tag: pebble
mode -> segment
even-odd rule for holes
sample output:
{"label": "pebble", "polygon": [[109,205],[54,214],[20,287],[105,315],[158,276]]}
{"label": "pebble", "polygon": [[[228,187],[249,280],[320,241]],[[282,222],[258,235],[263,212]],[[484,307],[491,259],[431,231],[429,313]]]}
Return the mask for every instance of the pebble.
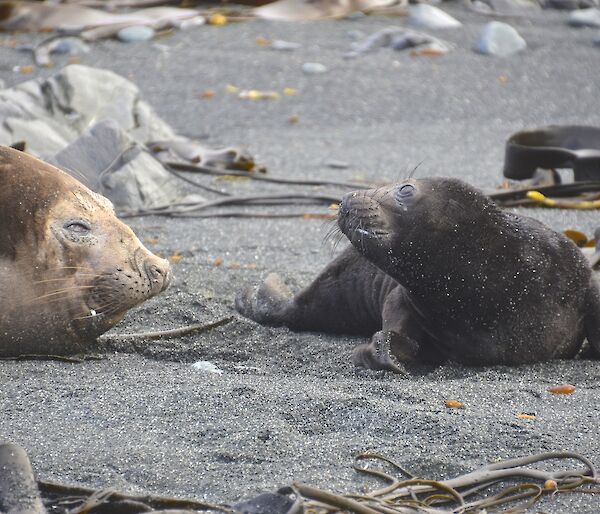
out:
{"label": "pebble", "polygon": [[409,14],[408,21],[411,25],[426,29],[435,29],[456,28],[462,25],[459,21],[440,9],[434,6],[423,3],[409,6]]}
{"label": "pebble", "polygon": [[150,27],[142,25],[138,25],[136,26],[131,26],[121,29],[117,34],[117,38],[121,41],[126,43],[147,41],[153,38],[156,32]]}
{"label": "pebble", "polygon": [[348,169],[350,165],[349,163],[344,161],[332,159],[333,160],[329,160],[325,163],[327,167],[334,169]]}
{"label": "pebble", "polygon": [[221,375],[224,372],[216,366],[210,361],[197,361],[192,364],[192,368],[199,371],[207,372]]}
{"label": "pebble", "polygon": [[525,41],[513,27],[505,23],[496,21],[492,21],[485,25],[478,42],[476,46],[477,51],[484,54],[503,57],[511,55],[524,50],[527,46]]}
{"label": "pebble", "polygon": [[195,16],[195,17],[183,20],[176,22],[176,26],[181,30],[185,30],[206,24],[206,19],[202,16]]}
{"label": "pebble", "polygon": [[327,72],[328,71],[326,66],[320,63],[307,62],[302,65],[302,71],[306,74],[322,74]]}
{"label": "pebble", "polygon": [[88,53],[90,50],[89,46],[81,40],[77,38],[68,37],[55,40],[49,47],[50,53],[64,55],[75,55],[84,53]]}
{"label": "pebble", "polygon": [[600,9],[594,8],[589,8],[585,9],[575,10],[570,13],[568,20],[568,23],[573,26],[580,27],[600,27]]}
{"label": "pebble", "polygon": [[285,51],[292,51],[301,48],[301,44],[293,42],[290,42],[282,40],[273,40],[270,45],[270,48],[274,50]]}

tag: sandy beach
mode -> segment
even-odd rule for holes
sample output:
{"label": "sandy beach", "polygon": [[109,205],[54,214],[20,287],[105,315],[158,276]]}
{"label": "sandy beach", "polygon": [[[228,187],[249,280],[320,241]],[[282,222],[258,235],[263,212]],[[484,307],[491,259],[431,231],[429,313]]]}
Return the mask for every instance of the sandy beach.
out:
{"label": "sandy beach", "polygon": [[[237,316],[232,303],[237,291],[276,270],[295,288],[306,286],[339,249],[324,239],[330,224],[319,219],[178,219],[146,217],[126,220],[154,253],[182,257],[173,266],[175,281],[168,291],[130,312],[114,333],[164,329],[236,316],[232,323],[207,333],[169,341],[102,345],[102,359],[76,363],[48,361],[0,361],[0,437],[25,447],[39,478],[99,488],[111,486],[125,491],[234,502],[299,480],[337,492],[356,491],[373,484],[351,470],[352,456],[369,448],[389,456],[421,476],[444,478],[467,472],[488,462],[546,451],[576,451],[600,465],[600,363],[586,360],[559,361],[519,367],[468,368],[451,363],[436,368],[412,367],[410,378],[356,369],[350,362],[351,349],[364,339],[266,328]],[[213,145],[245,145],[274,176],[394,182],[417,168],[417,176],[456,176],[488,191],[501,184],[505,140],[516,130],[551,124],[599,124],[600,49],[591,43],[598,29],[576,29],[566,25],[567,12],[546,10],[508,20],[528,42],[525,52],[506,58],[487,57],[471,50],[487,18],[450,2],[442,7],[462,22],[464,27],[434,33],[455,46],[446,57],[421,57],[386,49],[351,60],[342,59],[358,30],[366,36],[384,27],[404,25],[404,18],[376,16],[306,24],[259,21],[199,27],[148,42],[128,45],[111,40],[95,43],[80,63],[115,71],[138,84],[142,97],[178,132]],[[537,218],[559,231],[571,228],[590,234],[600,223],[598,212],[531,209],[519,211]],[[35,69],[31,76],[13,72],[13,66],[30,64],[30,55],[0,45],[0,78],[8,87],[30,78],[51,75],[67,61],[56,57],[54,69]],[[598,495],[560,495],[531,510],[562,514],[599,512]],[[287,192],[290,187],[195,177],[199,181],[230,192]],[[297,94],[270,101],[244,100],[226,92],[226,86],[281,92],[287,87],[297,89]],[[257,37],[298,42],[301,49],[280,53],[256,44]],[[572,383],[577,391],[567,397],[548,394],[549,386]],[[301,71],[303,62],[322,62],[328,72],[310,76]],[[199,371],[191,366],[196,361],[211,361],[223,374]],[[294,188],[343,195],[344,187]],[[447,398],[464,402],[464,410],[445,408]],[[324,214],[328,209],[310,206],[287,209]],[[347,170],[327,166],[332,160],[348,162]],[[19,42],[30,41],[34,36],[20,34]],[[202,98],[205,90],[216,92],[212,98]],[[523,412],[536,419],[518,419]]]}

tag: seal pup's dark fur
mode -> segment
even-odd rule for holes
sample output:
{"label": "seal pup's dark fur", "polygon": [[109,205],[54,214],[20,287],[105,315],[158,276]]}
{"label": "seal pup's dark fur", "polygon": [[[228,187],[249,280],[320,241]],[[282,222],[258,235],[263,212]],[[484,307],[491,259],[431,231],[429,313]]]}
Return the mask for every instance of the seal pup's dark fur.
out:
{"label": "seal pup's dark fur", "polygon": [[570,240],[533,219],[502,210],[480,191],[457,179],[430,178],[408,181],[390,187],[350,193],[342,199],[337,224],[352,244],[327,266],[309,287],[291,298],[279,276],[271,274],[256,292],[248,288],[237,296],[236,307],[241,314],[263,324],[288,327],[294,330],[373,335],[371,342],[355,349],[354,363],[370,368],[400,371],[399,363],[412,361],[439,362],[448,359],[469,365],[521,364],[576,356],[586,336],[597,353],[600,349],[600,293],[586,259]]}

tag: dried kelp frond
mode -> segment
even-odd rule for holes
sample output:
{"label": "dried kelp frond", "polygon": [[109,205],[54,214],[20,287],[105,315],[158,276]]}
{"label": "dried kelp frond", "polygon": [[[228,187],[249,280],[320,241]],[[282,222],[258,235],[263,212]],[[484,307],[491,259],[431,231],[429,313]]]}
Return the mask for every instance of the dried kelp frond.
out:
{"label": "dried kelp frond", "polygon": [[[307,499],[304,505],[305,511],[315,514],[342,512],[361,514],[439,514],[488,512],[523,513],[544,495],[577,491],[586,492],[600,492],[597,487],[589,487],[600,483],[596,468],[588,459],[578,454],[569,452],[553,452],[496,462],[450,480],[440,481],[413,477],[390,459],[375,453],[364,453],[357,456],[354,467],[357,471],[390,482],[386,486],[361,495],[353,494],[339,495],[299,483],[293,484],[297,494]],[[585,465],[582,469],[558,469],[554,468],[538,469],[532,465],[555,460],[564,461],[577,460]],[[376,461],[390,465],[398,472],[411,476],[407,479],[398,479],[382,470],[374,469],[358,465],[362,461]]]}

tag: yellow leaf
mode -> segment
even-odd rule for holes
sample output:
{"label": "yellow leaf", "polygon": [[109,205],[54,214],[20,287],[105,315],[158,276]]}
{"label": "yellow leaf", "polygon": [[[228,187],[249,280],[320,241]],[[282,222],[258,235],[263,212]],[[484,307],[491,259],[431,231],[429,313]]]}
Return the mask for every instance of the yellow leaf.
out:
{"label": "yellow leaf", "polygon": [[576,389],[573,385],[569,384],[562,384],[564,385],[556,386],[552,387],[548,389],[549,392],[556,395],[565,395],[572,394],[574,393]]}
{"label": "yellow leaf", "polygon": [[531,414],[521,413],[516,415],[517,418],[527,420],[535,420],[536,418],[536,416]]}
{"label": "yellow leaf", "polygon": [[217,12],[209,17],[208,22],[210,25],[221,26],[225,25],[228,21],[226,16]]}
{"label": "yellow leaf", "polygon": [[585,234],[576,230],[567,229],[562,233],[567,237],[573,241],[574,241],[577,246],[581,247],[585,246],[588,240]]}
{"label": "yellow leaf", "polygon": [[457,400],[451,399],[445,401],[445,405],[447,408],[460,409],[464,409],[465,405],[461,402]]}

